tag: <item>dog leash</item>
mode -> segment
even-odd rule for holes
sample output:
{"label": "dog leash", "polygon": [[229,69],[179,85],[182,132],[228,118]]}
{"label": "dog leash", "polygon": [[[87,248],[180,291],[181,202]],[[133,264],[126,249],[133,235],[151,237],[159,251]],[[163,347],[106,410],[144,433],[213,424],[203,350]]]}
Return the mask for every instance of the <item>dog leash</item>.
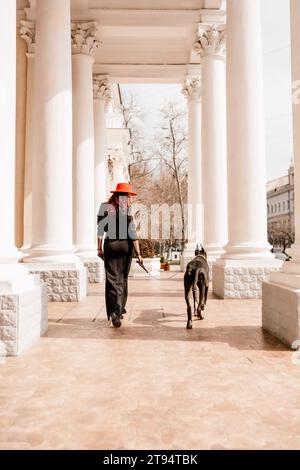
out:
{"label": "dog leash", "polygon": [[[158,277],[153,276],[147,269],[143,263],[142,263],[138,260],[136,260],[136,263],[140,265],[143,270],[153,279],[156,280],[160,280],[160,278]],[[163,278],[166,280],[172,279],[172,278],[176,277],[177,273],[175,273],[173,274],[167,278]]]}
{"label": "dog leash", "polygon": [[144,264],[145,263],[138,261],[140,260],[136,260],[136,262],[150,277],[155,280],[158,280],[158,278],[153,276],[147,269]]}

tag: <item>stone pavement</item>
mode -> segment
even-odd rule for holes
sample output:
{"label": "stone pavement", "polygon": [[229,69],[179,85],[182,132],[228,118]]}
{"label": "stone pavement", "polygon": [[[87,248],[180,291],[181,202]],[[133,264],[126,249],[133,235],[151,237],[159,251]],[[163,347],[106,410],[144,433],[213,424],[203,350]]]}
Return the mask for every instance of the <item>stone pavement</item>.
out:
{"label": "stone pavement", "polygon": [[164,273],[161,280],[139,279],[131,280],[128,313],[121,329],[110,328],[106,320],[102,285],[90,285],[88,297],[80,303],[49,303],[50,322],[47,335],[36,342],[23,357],[7,359],[0,367],[0,449],[249,449],[300,448],[300,366],[292,363],[292,352],[261,330],[261,304],[259,300],[220,300],[210,298],[204,322],[195,322],[193,331],[185,331],[186,317],[181,273]]}

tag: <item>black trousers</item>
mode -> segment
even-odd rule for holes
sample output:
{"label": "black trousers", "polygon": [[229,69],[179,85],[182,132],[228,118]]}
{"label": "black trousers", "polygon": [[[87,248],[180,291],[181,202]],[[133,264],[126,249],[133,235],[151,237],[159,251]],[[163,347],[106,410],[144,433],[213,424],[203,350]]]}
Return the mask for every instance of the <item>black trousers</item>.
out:
{"label": "black trousers", "polygon": [[121,314],[124,313],[128,295],[128,277],[132,260],[133,248],[133,244],[132,240],[111,240],[107,237],[104,242],[104,262],[106,274],[105,296],[107,316],[109,320],[111,315],[113,313]]}

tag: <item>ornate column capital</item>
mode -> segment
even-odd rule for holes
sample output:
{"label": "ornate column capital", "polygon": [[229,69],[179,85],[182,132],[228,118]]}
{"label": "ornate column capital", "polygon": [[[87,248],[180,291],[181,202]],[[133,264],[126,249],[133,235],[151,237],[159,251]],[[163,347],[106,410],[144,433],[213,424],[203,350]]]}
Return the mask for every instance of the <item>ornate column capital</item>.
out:
{"label": "ornate column capital", "polygon": [[201,98],[201,93],[202,89],[201,84],[201,79],[199,78],[193,78],[191,79],[187,79],[185,84],[184,84],[182,89],[182,93],[189,101],[192,100],[200,100]]}
{"label": "ornate column capital", "polygon": [[199,54],[201,58],[212,55],[225,55],[226,35],[225,25],[212,25],[214,26],[206,25],[199,25],[197,33],[197,39],[192,48]]}
{"label": "ornate column capital", "polygon": [[36,33],[35,22],[26,20],[21,20],[20,22],[20,26],[19,30],[21,38],[26,42],[27,46],[27,50],[29,54],[34,54],[35,52],[35,35]]}
{"label": "ornate column capital", "polygon": [[94,57],[99,46],[100,46],[101,42],[96,39],[96,35],[98,30],[98,23],[93,21],[87,22],[79,21],[71,22],[72,54],[82,54],[89,55]]}
{"label": "ornate column capital", "polygon": [[93,77],[93,89],[94,99],[104,100],[108,105],[111,100],[112,98],[112,94],[110,84],[108,77],[102,75],[94,74]]}

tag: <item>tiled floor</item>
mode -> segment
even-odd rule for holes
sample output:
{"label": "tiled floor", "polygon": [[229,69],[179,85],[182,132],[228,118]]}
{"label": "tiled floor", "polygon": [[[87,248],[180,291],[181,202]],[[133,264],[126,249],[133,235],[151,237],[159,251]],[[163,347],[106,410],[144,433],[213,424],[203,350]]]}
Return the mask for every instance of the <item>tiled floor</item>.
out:
{"label": "tiled floor", "polygon": [[131,280],[128,313],[121,329],[111,328],[106,321],[102,286],[95,285],[90,288],[89,296],[79,304],[50,304],[50,322],[47,336],[37,341],[24,357],[8,359],[0,368],[0,449],[197,449],[300,448],[300,365],[293,365],[291,352],[261,330],[260,301],[223,301],[210,298],[204,322],[195,322],[193,331],[185,330],[186,317],[181,273],[165,273],[161,280]]}

